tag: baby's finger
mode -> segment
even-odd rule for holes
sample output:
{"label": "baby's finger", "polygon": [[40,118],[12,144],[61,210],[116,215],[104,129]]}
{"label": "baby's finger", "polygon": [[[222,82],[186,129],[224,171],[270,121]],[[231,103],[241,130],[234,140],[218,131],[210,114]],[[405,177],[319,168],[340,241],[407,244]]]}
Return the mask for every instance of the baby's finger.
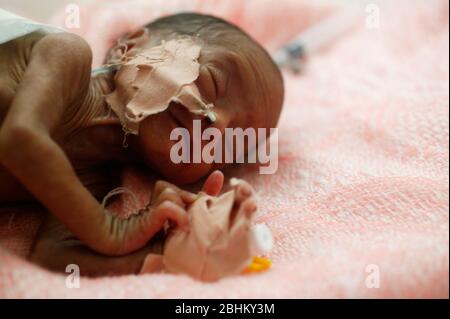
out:
{"label": "baby's finger", "polygon": [[192,203],[197,199],[198,199],[198,195],[184,190],[180,190],[179,195],[186,205],[188,205]]}
{"label": "baby's finger", "polygon": [[179,206],[184,208],[186,206],[184,202],[178,193],[171,188],[167,188],[161,192],[158,197],[154,199],[153,205],[157,206],[158,205],[166,201],[168,201],[178,205]]}
{"label": "baby's finger", "polygon": [[234,188],[235,186],[235,199],[236,203],[241,203],[247,199],[248,198],[254,195],[254,191],[253,188],[250,184],[243,180],[232,178],[234,179],[231,179],[230,183]]}
{"label": "baby's finger", "polygon": [[248,198],[243,202],[241,204],[238,211],[237,215],[242,215],[248,218],[250,218],[256,213],[257,209],[257,204],[255,198],[251,197],[249,198]]}
{"label": "baby's finger", "polygon": [[205,182],[203,186],[202,191],[211,196],[215,196],[219,195],[222,189],[224,180],[224,176],[222,172],[218,170],[217,170],[212,173],[209,176]]}
{"label": "baby's finger", "polygon": [[246,232],[251,222],[252,217],[257,210],[256,203],[253,198],[249,198],[243,202],[237,210],[236,214],[232,221],[232,224],[230,228],[229,235],[230,238],[235,238],[235,236],[243,231]]}
{"label": "baby's finger", "polygon": [[186,231],[188,231],[189,227],[189,223],[186,211],[179,206],[169,201],[165,201],[155,208],[157,209],[150,213],[151,217],[151,221],[152,227],[159,229],[163,229],[166,221],[174,222],[177,226]]}
{"label": "baby's finger", "polygon": [[169,188],[176,192],[180,191],[179,190],[178,187],[177,187],[174,185],[165,181],[160,181],[157,181],[154,186],[151,197],[152,197],[152,202],[157,199],[160,195],[165,189]]}
{"label": "baby's finger", "polygon": [[254,215],[257,211],[257,207],[256,200],[252,197],[245,199],[238,207],[234,206],[233,216],[231,220],[230,234],[238,229],[242,228],[242,226],[250,223]]}
{"label": "baby's finger", "polygon": [[179,195],[186,205],[188,205],[195,201],[198,197],[197,195],[181,189],[174,185],[165,181],[158,181],[157,183],[156,181],[151,197],[151,203],[154,203],[166,189],[170,189],[177,193]]}

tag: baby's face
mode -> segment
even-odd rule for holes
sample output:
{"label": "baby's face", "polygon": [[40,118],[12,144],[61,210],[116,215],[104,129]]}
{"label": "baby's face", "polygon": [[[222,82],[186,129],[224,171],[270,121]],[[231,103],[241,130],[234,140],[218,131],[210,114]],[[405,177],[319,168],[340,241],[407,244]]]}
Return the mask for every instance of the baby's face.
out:
{"label": "baby's face", "polygon": [[[199,74],[195,82],[204,103],[215,105],[212,109],[216,118],[214,122],[202,115],[194,114],[181,104],[172,102],[165,111],[147,117],[140,123],[138,135],[131,138],[130,144],[141,153],[149,165],[164,177],[170,181],[181,184],[193,183],[213,170],[224,166],[220,163],[174,163],[171,159],[171,149],[178,141],[170,140],[171,132],[177,128],[185,128],[189,131],[191,140],[191,152],[193,139],[199,139],[194,133],[194,120],[201,121],[201,131],[214,127],[218,129],[224,137],[225,128],[263,128],[272,122],[269,117],[277,117],[278,113],[275,106],[260,105],[262,92],[265,88],[260,87],[255,79],[255,74],[267,74],[267,81],[281,81],[274,74],[271,80],[272,73],[269,63],[263,60],[250,63],[245,54],[237,54],[222,46],[202,44],[200,55],[198,61],[200,65]],[[132,49],[148,49],[161,43],[160,39],[150,37],[149,41]],[[202,147],[210,142],[200,139]],[[254,68],[255,64],[259,69],[257,73]],[[224,146],[221,154],[225,154]],[[223,157],[221,162],[225,162]]]}

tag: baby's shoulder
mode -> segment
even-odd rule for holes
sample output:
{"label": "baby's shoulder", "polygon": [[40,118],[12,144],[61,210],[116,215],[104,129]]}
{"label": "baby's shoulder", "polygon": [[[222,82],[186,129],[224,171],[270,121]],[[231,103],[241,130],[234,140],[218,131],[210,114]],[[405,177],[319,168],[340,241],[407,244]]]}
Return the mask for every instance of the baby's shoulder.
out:
{"label": "baby's shoulder", "polygon": [[[65,32],[55,33],[49,33],[42,30],[38,30],[21,37],[2,44],[0,44],[0,70],[5,71],[10,74],[14,74],[17,77],[24,72],[27,67],[34,52],[39,52],[40,55],[51,58],[48,62],[59,62],[63,64],[76,59],[80,62],[90,63],[92,58],[91,49],[84,39],[74,34]],[[9,68],[9,70],[2,70],[2,68]]]}
{"label": "baby's shoulder", "polygon": [[43,31],[36,31],[16,39],[0,44],[0,61],[2,61],[2,65],[6,65],[17,64],[26,69],[33,47],[42,39],[49,35]]}
{"label": "baby's shoulder", "polygon": [[39,58],[39,66],[44,73],[47,70],[64,70],[64,72],[51,72],[60,83],[70,83],[70,88],[67,89],[71,95],[77,96],[81,94],[79,91],[86,88],[85,83],[89,83],[92,57],[91,49],[85,40],[77,35],[65,32],[50,33],[43,30],[39,30],[13,40],[0,44],[0,124],[5,116],[19,87],[25,73],[32,59],[35,57]]}
{"label": "baby's shoulder", "polygon": [[18,89],[29,62],[32,50],[36,43],[37,43],[47,35],[41,31],[37,31],[16,39],[0,44],[0,123],[4,117]]}

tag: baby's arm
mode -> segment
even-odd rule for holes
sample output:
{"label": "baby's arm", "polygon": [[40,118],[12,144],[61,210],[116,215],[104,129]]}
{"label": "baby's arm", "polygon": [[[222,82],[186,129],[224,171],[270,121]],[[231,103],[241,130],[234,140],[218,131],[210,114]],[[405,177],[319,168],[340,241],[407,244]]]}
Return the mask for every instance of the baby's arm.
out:
{"label": "baby's arm", "polygon": [[0,163],[6,168],[58,219],[76,236],[93,250],[109,255],[122,255],[136,250],[144,246],[163,226],[166,220],[171,220],[182,226],[187,222],[184,209],[171,201],[164,201],[154,208],[152,212],[145,212],[125,220],[116,218],[106,212],[80,181],[64,152],[52,138],[52,134],[59,123],[65,108],[77,99],[82,98],[87,89],[90,79],[91,52],[89,46],[79,37],[69,34],[47,35],[33,47],[29,64],[14,100],[0,130]]}
{"label": "baby's arm", "polygon": [[[120,275],[131,274],[136,274],[140,272],[145,258],[150,254],[159,255],[163,254],[163,238],[156,238],[143,248],[135,252],[125,256],[117,257],[104,256],[93,251],[87,247],[81,242],[74,237],[68,229],[50,215],[40,228],[38,236],[32,252],[30,256],[31,261],[51,270],[61,272],[65,271],[67,265],[72,264],[78,265],[82,276]],[[219,194],[223,185],[223,174],[217,171],[211,174],[204,185],[202,191],[210,195],[215,196]],[[170,198],[171,194],[170,189],[174,189],[174,186],[166,182],[160,181],[155,184],[152,193],[152,203],[158,203]]]}

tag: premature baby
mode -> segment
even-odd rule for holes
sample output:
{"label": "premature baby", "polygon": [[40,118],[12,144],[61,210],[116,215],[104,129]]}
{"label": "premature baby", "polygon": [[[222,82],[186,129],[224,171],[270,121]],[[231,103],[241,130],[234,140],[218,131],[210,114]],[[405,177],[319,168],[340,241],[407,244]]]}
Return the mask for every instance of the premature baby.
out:
{"label": "premature baby", "polygon": [[[105,62],[108,72],[91,76],[92,52],[84,40],[72,34],[37,31],[0,45],[0,203],[36,199],[47,208],[49,215],[41,230],[31,258],[42,265],[55,270],[63,270],[68,263],[78,263],[84,275],[137,273],[149,251],[160,251],[150,241],[169,223],[180,228],[187,228],[187,209],[200,195],[180,189],[174,185],[191,184],[209,175],[201,191],[214,197],[220,193],[224,176],[215,170],[222,168],[223,164],[205,162],[186,164],[172,162],[170,152],[175,142],[170,139],[170,132],[177,127],[183,127],[192,133],[194,120],[202,121],[202,128],[214,127],[224,132],[225,128],[271,128],[276,126],[283,102],[283,82],[280,72],[266,51],[250,37],[238,28],[220,19],[205,15],[187,13],[164,17],[122,37],[107,55]],[[121,220],[106,212],[98,200],[117,185],[121,166],[144,164],[168,182],[155,182],[150,204],[138,214]],[[192,57],[190,68],[180,68],[177,74],[173,65],[151,81],[132,81],[128,76],[148,78],[147,61],[162,63],[159,48],[167,48],[173,52],[181,48],[184,58]],[[237,186],[235,205],[250,213],[257,209],[251,188],[247,183]],[[181,93],[171,81],[165,81],[170,74],[183,89]],[[132,65],[135,72],[123,72]],[[180,93],[173,97],[171,92]]]}

